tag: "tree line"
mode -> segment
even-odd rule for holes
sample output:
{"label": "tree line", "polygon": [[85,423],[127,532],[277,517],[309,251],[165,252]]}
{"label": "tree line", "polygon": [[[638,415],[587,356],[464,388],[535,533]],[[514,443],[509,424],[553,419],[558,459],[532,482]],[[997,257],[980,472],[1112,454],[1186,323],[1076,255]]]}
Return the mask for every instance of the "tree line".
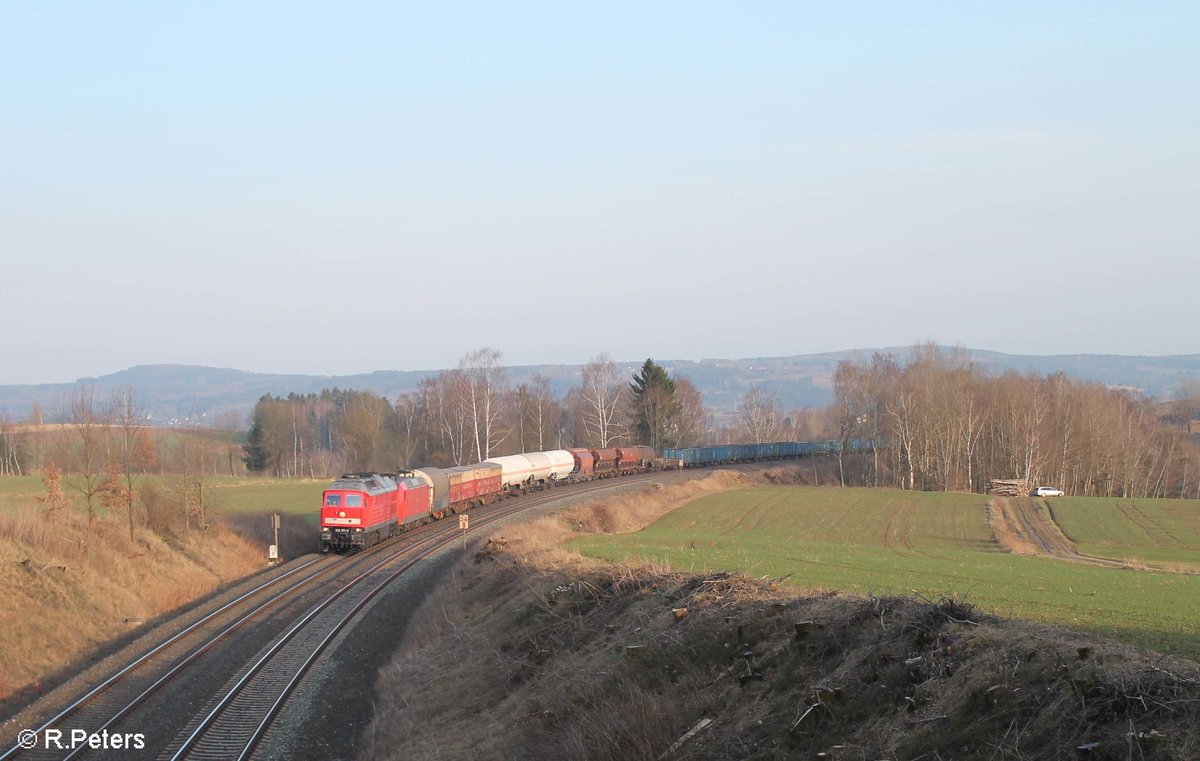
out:
{"label": "tree line", "polygon": [[[462,464],[522,451],[645,444],[657,449],[727,443],[837,439],[844,444],[835,464],[841,484],[984,492],[992,478],[1020,478],[1083,495],[1200,498],[1200,457],[1192,430],[1200,416],[1200,383],[1183,383],[1175,401],[1159,405],[1135,392],[1053,375],[989,374],[972,365],[966,352],[928,344],[916,346],[906,362],[888,354],[839,364],[832,379],[834,402],[826,408],[784,411],[776,398],[754,383],[741,397],[734,416],[710,415],[693,383],[648,358],[632,376],[625,376],[606,353],[582,366],[578,383],[558,396],[545,378],[510,384],[499,352],[486,348],[466,354],[456,367],[424,380],[416,390],[389,399],[370,391],[336,389],[260,398],[250,415],[244,443],[236,432],[198,428],[152,431],[132,389],[121,389],[110,399],[98,399],[86,386],[69,395],[53,417],[36,407],[29,422],[18,424],[0,415],[0,475],[57,473],[67,494],[74,493],[93,517],[101,506],[123,506],[132,516],[135,499],[147,503],[146,515],[170,515],[188,525],[205,525],[207,478],[251,472],[283,477],[326,478],[344,472]],[[133,476],[151,473],[171,477],[136,489]]]}
{"label": "tree line", "polygon": [[876,354],[871,360],[840,362],[833,380],[835,396],[830,421],[842,443],[860,440],[866,447],[864,456],[840,456],[838,462],[841,483],[914,489],[987,491],[990,479],[1024,479],[1031,485],[1055,485],[1069,494],[1126,497],[1200,497],[1200,456],[1187,427],[1196,412],[1184,393],[1175,404],[1162,407],[1132,391],[1071,379],[1062,374],[1043,376],[1008,373],[994,377],[975,369],[964,350],[948,350],[931,343],[915,346],[907,364],[900,364],[894,356]]}
{"label": "tree line", "polygon": [[579,383],[560,398],[553,393],[547,380],[535,375],[528,383],[510,384],[498,350],[484,348],[465,355],[456,367],[422,381],[417,389],[391,400],[371,391],[328,389],[314,394],[264,395],[252,411],[244,462],[250,470],[278,476],[317,478],[348,471],[374,471],[426,465],[442,467],[476,462],[507,454],[582,446],[603,448],[627,444],[647,444],[656,448],[702,444],[707,428],[707,414],[699,392],[687,378],[672,374],[649,358],[631,379],[623,379],[614,361],[603,353],[582,367]]}

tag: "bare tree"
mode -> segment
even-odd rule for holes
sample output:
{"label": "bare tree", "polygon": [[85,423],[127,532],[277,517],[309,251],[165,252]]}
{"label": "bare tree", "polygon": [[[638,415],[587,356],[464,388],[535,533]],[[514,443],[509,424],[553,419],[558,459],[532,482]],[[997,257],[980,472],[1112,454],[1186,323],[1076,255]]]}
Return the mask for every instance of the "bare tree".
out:
{"label": "bare tree", "polygon": [[899,452],[903,457],[906,474],[903,488],[915,489],[916,454],[915,449],[921,421],[920,416],[919,393],[910,383],[898,390],[888,411],[892,426],[891,431],[900,447]]}
{"label": "bare tree", "polygon": [[194,486],[195,480],[193,475],[197,466],[197,460],[196,443],[193,438],[190,426],[179,433],[176,446],[180,479],[179,484],[180,505],[185,522],[185,527],[190,529],[193,516],[197,518],[196,525],[201,526],[198,496],[202,496],[202,492],[198,493]]}
{"label": "bare tree", "polygon": [[472,432],[476,461],[482,461],[491,456],[492,450],[501,444],[509,433],[500,423],[503,418],[503,400],[506,389],[505,369],[501,363],[500,351],[485,347],[465,355],[458,365],[465,383],[460,386],[462,401],[466,408]]}
{"label": "bare tree", "polygon": [[17,434],[16,428],[13,424],[7,412],[0,414],[0,475],[22,475],[22,468],[18,452],[20,439]]}
{"label": "bare tree", "polygon": [[348,394],[345,406],[336,422],[336,437],[344,443],[348,466],[355,470],[372,470],[393,468],[396,463],[390,463],[384,440],[387,428],[393,412],[386,399],[369,391],[355,391]]}
{"label": "bare tree", "polygon": [[624,408],[627,388],[618,375],[616,364],[607,353],[601,353],[581,369],[582,381],[581,391],[583,427],[590,442],[605,449],[625,437],[620,420],[621,412]]}
{"label": "bare tree", "polygon": [[[966,482],[968,490],[975,491],[975,478],[974,465],[980,440],[985,428],[985,422],[992,416],[991,409],[980,403],[976,390],[969,385],[961,387],[960,412],[957,423],[957,429],[960,445],[966,468]],[[968,385],[971,379],[967,379]]]}
{"label": "bare tree", "polygon": [[143,411],[138,403],[133,389],[129,387],[119,387],[114,394],[111,405],[113,422],[116,428],[118,440],[117,455],[119,459],[120,471],[119,477],[124,480],[123,498],[124,506],[128,513],[129,540],[133,541],[135,528],[133,470],[138,451],[139,438],[144,435],[142,422],[145,416]]}
{"label": "bare tree", "polygon": [[80,459],[78,468],[81,481],[75,487],[84,497],[87,509],[90,529],[96,518],[96,503],[103,480],[103,450],[108,429],[108,419],[97,403],[93,386],[79,386],[67,397],[65,418],[69,429],[73,432]]}
{"label": "bare tree", "polygon": [[428,446],[433,464],[441,464],[443,460],[448,464],[463,464],[470,428],[465,409],[459,400],[466,395],[462,388],[467,382],[461,369],[443,372],[422,382],[418,392],[430,440]]}
{"label": "bare tree", "polygon": [[834,374],[834,386],[835,398],[834,407],[839,434],[839,443],[837,457],[840,485],[847,486],[844,462],[849,443],[856,435],[860,435],[867,401],[866,385],[867,373],[857,362],[843,361],[838,364]]}
{"label": "bare tree", "polygon": [[405,393],[398,396],[394,404],[399,435],[399,452],[401,463],[407,467],[411,467],[415,457],[418,443],[418,433],[417,428],[420,417],[420,410],[419,395],[412,393]]}
{"label": "bare tree", "polygon": [[703,445],[708,429],[708,414],[701,393],[687,377],[677,376],[675,380],[676,384],[676,398],[679,404],[680,411],[676,419],[677,429],[673,435],[679,447],[693,447]]}
{"label": "bare tree", "polygon": [[[528,445],[533,447],[533,451],[543,451],[557,439],[557,433],[562,412],[561,406],[555,398],[547,380],[540,375],[534,375],[529,384],[521,386],[525,391],[523,403],[525,424],[529,437]],[[526,441],[522,437],[522,452],[526,449]]]}
{"label": "bare tree", "polygon": [[45,412],[42,406],[35,402],[31,409],[30,421],[32,425],[32,433],[31,454],[32,458],[31,471],[40,471],[45,463],[46,438],[45,425]]}
{"label": "bare tree", "polygon": [[752,383],[737,407],[738,415],[750,443],[765,443],[775,441],[779,430],[782,416],[778,398],[764,390],[760,384]]}

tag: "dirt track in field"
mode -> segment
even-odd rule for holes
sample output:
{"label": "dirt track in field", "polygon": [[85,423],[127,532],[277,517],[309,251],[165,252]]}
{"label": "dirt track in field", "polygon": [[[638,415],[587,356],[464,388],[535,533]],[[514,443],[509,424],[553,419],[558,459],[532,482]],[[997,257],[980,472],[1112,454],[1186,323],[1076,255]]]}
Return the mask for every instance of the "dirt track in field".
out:
{"label": "dirt track in field", "polygon": [[897,548],[901,554],[916,555],[912,542],[912,522],[916,512],[916,506],[906,501],[889,505],[881,533],[881,543],[884,548]]}
{"label": "dirt track in field", "polygon": [[1039,555],[1085,564],[1112,567],[1125,567],[1123,562],[1080,554],[1075,545],[1064,533],[1055,521],[1048,502],[1043,499],[995,498],[988,505],[990,523],[993,533],[1001,547],[1016,554]]}

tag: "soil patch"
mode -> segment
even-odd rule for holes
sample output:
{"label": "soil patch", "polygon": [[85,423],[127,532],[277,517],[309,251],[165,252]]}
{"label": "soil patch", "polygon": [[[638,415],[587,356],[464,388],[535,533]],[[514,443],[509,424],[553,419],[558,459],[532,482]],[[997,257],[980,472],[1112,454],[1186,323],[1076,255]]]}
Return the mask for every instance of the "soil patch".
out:
{"label": "soil patch", "polygon": [[1017,554],[1040,555],[1076,562],[1112,567],[1124,567],[1127,563],[1080,554],[1075,544],[1059,527],[1048,504],[1043,500],[996,497],[988,503],[989,523],[1000,546],[1006,550]]}

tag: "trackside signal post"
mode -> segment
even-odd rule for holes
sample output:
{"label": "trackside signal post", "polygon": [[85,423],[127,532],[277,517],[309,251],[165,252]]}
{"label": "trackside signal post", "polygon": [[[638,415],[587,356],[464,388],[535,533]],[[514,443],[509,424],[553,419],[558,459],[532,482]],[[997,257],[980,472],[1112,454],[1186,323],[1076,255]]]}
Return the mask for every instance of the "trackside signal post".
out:
{"label": "trackside signal post", "polygon": [[272,515],[272,526],[274,533],[274,542],[269,549],[269,561],[271,565],[278,565],[280,561],[278,545],[279,547],[278,536],[280,525],[280,516],[277,512]]}
{"label": "trackside signal post", "polygon": [[467,532],[469,528],[469,516],[466,514],[459,514],[459,526],[463,533],[463,546],[465,550],[467,546]]}

